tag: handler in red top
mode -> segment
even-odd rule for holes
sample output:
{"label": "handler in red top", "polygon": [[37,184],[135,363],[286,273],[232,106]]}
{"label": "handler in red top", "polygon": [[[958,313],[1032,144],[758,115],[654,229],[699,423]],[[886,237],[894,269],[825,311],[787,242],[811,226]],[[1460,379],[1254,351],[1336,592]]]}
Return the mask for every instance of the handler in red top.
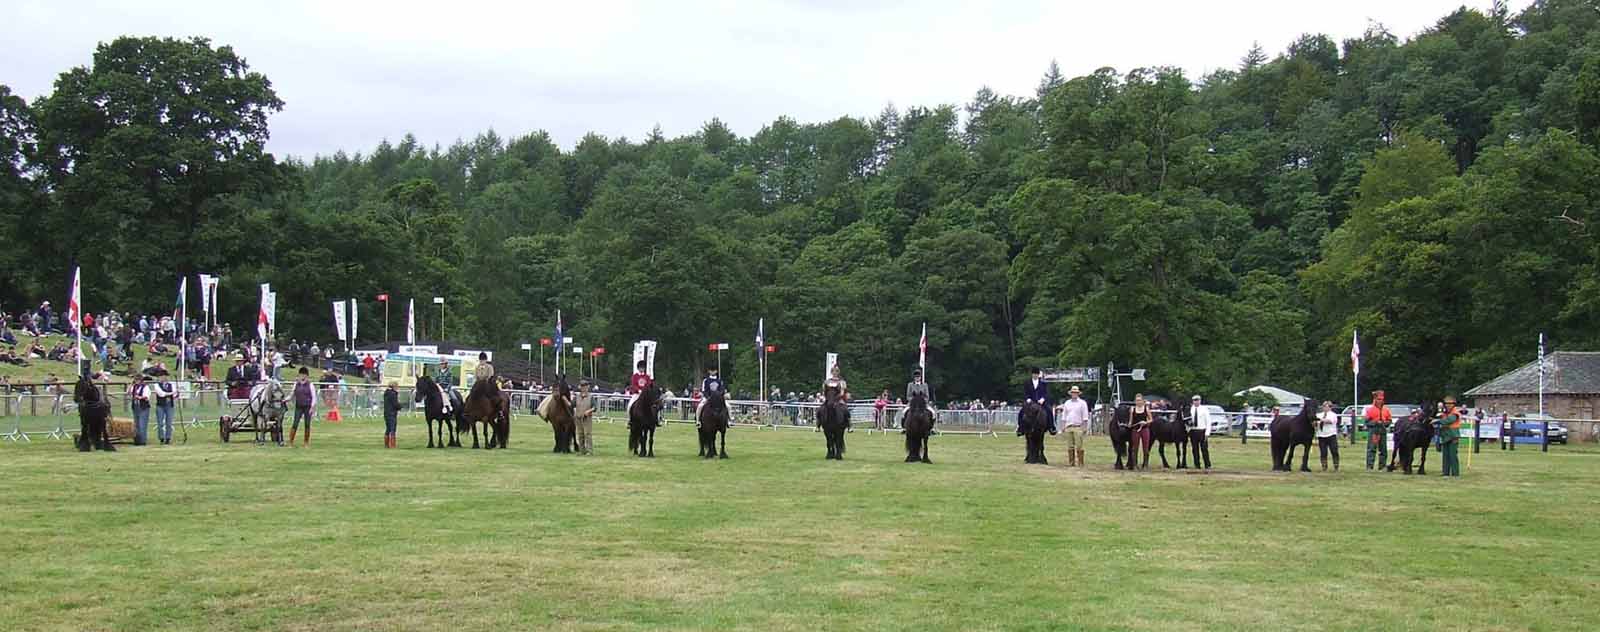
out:
{"label": "handler in red top", "polygon": [[635,372],[631,375],[626,391],[630,396],[625,410],[631,410],[632,405],[644,391],[654,386],[653,378],[646,371],[646,362],[642,360],[637,363]]}
{"label": "handler in red top", "polygon": [[1386,468],[1388,455],[1387,434],[1392,424],[1392,414],[1385,404],[1385,393],[1381,390],[1373,391],[1373,403],[1365,409],[1364,417],[1369,436],[1366,453],[1366,463],[1368,471],[1373,469],[1375,455],[1379,471]]}

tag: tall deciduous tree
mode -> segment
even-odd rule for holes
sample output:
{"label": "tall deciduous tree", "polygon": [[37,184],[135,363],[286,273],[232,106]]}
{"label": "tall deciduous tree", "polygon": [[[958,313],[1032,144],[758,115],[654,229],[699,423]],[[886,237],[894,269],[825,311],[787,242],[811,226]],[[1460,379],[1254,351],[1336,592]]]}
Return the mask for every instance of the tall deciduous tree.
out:
{"label": "tall deciduous tree", "polygon": [[49,227],[60,261],[76,256],[86,268],[115,282],[110,289],[98,284],[87,291],[105,300],[155,302],[157,296],[170,296],[174,274],[191,274],[199,251],[207,247],[197,239],[206,224],[232,222],[242,208],[228,198],[272,188],[278,173],[273,157],[264,151],[270,114],[283,108],[266,77],[250,70],[248,64],[228,46],[213,47],[207,39],[123,38],[98,46],[91,66],[72,69],[56,79],[54,93],[38,102],[39,155],[62,212]]}

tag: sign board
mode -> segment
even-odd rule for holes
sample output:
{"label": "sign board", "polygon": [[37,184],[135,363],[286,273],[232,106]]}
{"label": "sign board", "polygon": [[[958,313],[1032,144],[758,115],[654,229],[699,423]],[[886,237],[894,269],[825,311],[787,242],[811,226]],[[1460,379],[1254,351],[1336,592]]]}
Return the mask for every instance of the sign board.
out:
{"label": "sign board", "polygon": [[402,355],[421,354],[437,355],[438,351],[438,347],[434,345],[399,345],[397,353]]}
{"label": "sign board", "polygon": [[633,353],[633,366],[636,367],[638,363],[642,361],[646,363],[646,373],[654,378],[654,363],[657,341],[649,340],[635,342]]}
{"label": "sign board", "polygon": [[1100,371],[1098,367],[1073,367],[1069,368],[1047,368],[1042,370],[1041,381],[1046,382],[1091,382],[1098,381],[1100,377]]}
{"label": "sign board", "polygon": [[490,362],[492,362],[494,351],[462,349],[458,349],[452,352],[452,356],[471,358],[475,360],[480,353],[484,353]]}

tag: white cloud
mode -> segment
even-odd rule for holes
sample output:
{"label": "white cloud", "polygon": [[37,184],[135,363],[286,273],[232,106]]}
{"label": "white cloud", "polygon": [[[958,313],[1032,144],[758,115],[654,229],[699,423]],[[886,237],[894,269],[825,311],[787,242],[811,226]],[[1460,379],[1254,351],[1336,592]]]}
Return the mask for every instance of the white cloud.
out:
{"label": "white cloud", "polygon": [[893,1],[619,2],[286,2],[241,4],[173,1],[117,2],[16,0],[0,10],[0,80],[28,99],[46,93],[58,73],[90,62],[95,44],[123,35],[204,36],[233,47],[272,80],[287,109],[273,119],[271,149],[283,156],[369,150],[380,140],[412,132],[425,144],[447,144],[491,128],[506,136],[544,128],[567,147],[588,131],[639,139],[658,123],[669,136],[691,133],[715,115],[746,135],[783,114],[806,122],[875,114],[889,101],[903,106],[964,103],[983,84],[1005,94],[1029,94],[1052,57],[1070,78],[1101,67],[1182,66],[1193,77],[1220,67],[1233,67],[1255,40],[1274,55],[1304,32],[1325,32],[1337,40],[1357,36],[1374,20],[1405,38],[1459,7],[1461,0],[1348,0],[1338,3],[1226,0],[1211,3],[1128,0],[1116,3]]}

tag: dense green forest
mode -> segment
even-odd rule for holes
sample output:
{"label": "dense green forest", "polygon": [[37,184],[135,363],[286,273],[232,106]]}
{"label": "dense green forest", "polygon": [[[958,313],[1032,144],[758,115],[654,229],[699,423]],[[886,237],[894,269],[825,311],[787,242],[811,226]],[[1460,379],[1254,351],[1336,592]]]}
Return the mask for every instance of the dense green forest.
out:
{"label": "dense green forest", "polygon": [[87,306],[170,310],[180,274],[221,273],[224,318],[251,324],[260,281],[279,290],[279,329],[285,337],[332,339],[329,300],[361,298],[364,339],[384,330],[378,292],[397,298],[391,329],[402,336],[404,300],[412,297],[430,335],[438,322],[431,296],[449,297],[448,338],[520,355],[518,344],[550,335],[558,307],[579,344],[610,346],[601,373],[622,375],[632,340],[660,340],[660,376],[677,386],[710,358],[706,342],[733,343],[723,362],[738,388],[753,390],[755,321],[766,318],[773,384],[792,390],[820,382],[824,352],[837,351],[858,393],[904,383],[916,359],[920,324],[927,322],[932,380],[943,397],[1011,394],[1028,365],[1147,367],[1152,391],[1226,393],[1262,381],[1342,401],[1351,393],[1348,352],[1353,328],[1362,332],[1364,386],[1387,387],[1401,400],[1461,390],[1531,358],[1541,330],[1561,349],[1600,347],[1600,245],[1592,228],[1600,186],[1600,1],[1544,0],[1519,13],[1460,9],[1405,42],[1378,26],[1347,40],[1306,34],[1277,56],[1249,47],[1237,67],[1190,78],[1177,68],[1110,69],[1068,79],[1051,63],[1033,95],[1004,96],[983,87],[964,105],[888,107],[874,116],[808,123],[780,116],[747,138],[712,117],[690,137],[584,138],[566,150],[542,132],[506,139],[490,131],[442,149],[406,137],[355,153],[282,161],[264,151],[270,115],[287,106],[235,50],[202,39],[124,38],[99,46],[91,65],[63,72],[51,93],[28,103],[0,85],[0,297],[7,309],[66,294],[70,262],[82,262]]}

